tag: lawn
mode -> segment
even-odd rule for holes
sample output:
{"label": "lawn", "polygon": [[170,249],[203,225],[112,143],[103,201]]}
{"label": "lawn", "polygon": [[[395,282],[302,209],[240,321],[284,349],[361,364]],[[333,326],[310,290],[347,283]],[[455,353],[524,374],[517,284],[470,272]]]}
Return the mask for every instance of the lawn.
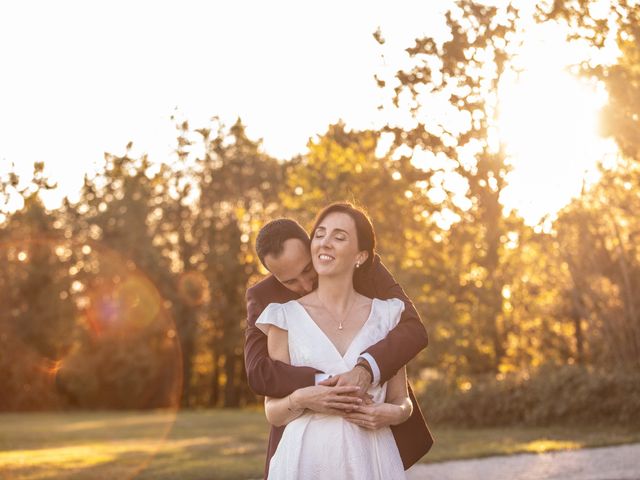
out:
{"label": "lawn", "polygon": [[[261,478],[268,428],[262,412],[254,410],[206,410],[179,412],[111,412],[0,414],[0,478],[13,480],[78,479],[156,479],[160,480],[231,479]],[[456,429],[434,427],[436,445],[422,461],[429,462],[522,452],[536,452],[636,442],[640,442],[640,433],[619,429],[560,428]]]}

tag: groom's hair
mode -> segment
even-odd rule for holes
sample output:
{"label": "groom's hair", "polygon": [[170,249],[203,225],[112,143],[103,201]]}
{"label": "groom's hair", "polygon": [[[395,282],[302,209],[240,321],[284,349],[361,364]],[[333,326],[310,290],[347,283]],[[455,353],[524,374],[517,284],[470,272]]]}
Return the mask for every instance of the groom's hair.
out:
{"label": "groom's hair", "polygon": [[256,241],[256,252],[262,264],[266,269],[265,258],[269,254],[276,258],[281,255],[284,249],[284,242],[289,239],[300,239],[305,245],[309,245],[310,240],[308,235],[304,228],[294,220],[286,218],[279,218],[269,222],[262,227],[259,232]]}

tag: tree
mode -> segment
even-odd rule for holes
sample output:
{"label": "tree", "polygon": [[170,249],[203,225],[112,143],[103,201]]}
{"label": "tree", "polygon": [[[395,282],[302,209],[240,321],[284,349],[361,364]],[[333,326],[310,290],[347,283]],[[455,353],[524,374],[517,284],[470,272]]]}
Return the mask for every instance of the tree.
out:
{"label": "tree", "polygon": [[602,179],[564,210],[557,223],[558,239],[572,282],[572,299],[577,316],[588,326],[585,332],[585,349],[592,363],[607,367],[638,368],[640,356],[640,287],[637,281],[640,275],[640,253],[637,247],[637,240],[640,230],[635,213],[640,206],[637,194],[637,186],[640,179],[640,170],[637,163],[629,159],[621,170],[603,171]]}
{"label": "tree", "polygon": [[3,192],[12,190],[23,198],[23,207],[9,216],[0,233],[0,289],[0,302],[3,306],[0,316],[1,345],[0,362],[3,372],[1,409],[28,409],[59,404],[59,399],[54,382],[56,366],[66,357],[73,344],[75,336],[77,311],[71,297],[71,283],[67,273],[73,260],[68,243],[53,216],[45,208],[40,198],[41,191],[56,188],[44,175],[44,163],[40,162],[34,165],[33,177],[27,186],[21,188],[19,178],[11,172],[8,182],[3,185]]}
{"label": "tree", "polygon": [[377,240],[377,249],[383,256],[383,260],[399,273],[407,267],[406,259],[417,260],[413,234],[424,233],[427,218],[422,215],[424,203],[418,204],[413,197],[421,193],[415,182],[422,174],[406,159],[393,160],[387,152],[381,151],[381,132],[348,130],[342,122],[328,127],[327,132],[308,143],[308,152],[288,164],[285,188],[280,190],[280,198],[290,214],[309,227],[316,214],[329,203],[337,201],[350,201],[362,207],[369,213],[375,228]]}
{"label": "tree", "polygon": [[[449,239],[456,239],[460,262],[468,272],[465,276],[475,287],[469,298],[469,288],[465,288],[466,280],[456,290],[462,296],[460,305],[467,305],[464,312],[456,313],[459,341],[470,344],[477,354],[474,359],[466,359],[476,369],[497,371],[506,356],[506,334],[503,319],[503,287],[507,281],[503,267],[504,245],[508,237],[500,200],[509,168],[505,151],[495,132],[499,110],[499,91],[501,80],[512,67],[510,60],[520,42],[521,32],[519,12],[511,5],[498,7],[467,0],[457,2],[445,15],[450,37],[443,41],[429,37],[417,39],[415,45],[407,50],[414,63],[413,68],[397,72],[395,80],[378,82],[385,88],[388,82],[394,89],[393,102],[394,108],[410,112],[412,121],[405,125],[389,125],[385,130],[394,134],[396,148],[406,156],[425,156],[429,159],[425,167],[426,196],[445,197],[431,213],[440,219],[439,224],[450,230]],[[428,112],[435,99],[446,101],[448,112],[439,119]]]}
{"label": "tree", "polygon": [[540,2],[538,9],[538,20],[542,22],[553,21],[561,22],[566,26],[568,41],[587,43],[594,51],[610,50],[617,46],[618,56],[612,61],[596,62],[591,58],[584,59],[580,64],[580,73],[604,83],[610,99],[603,108],[601,117],[602,133],[615,139],[623,155],[640,161],[640,4],[635,0],[618,0],[607,2],[592,0],[555,0]]}
{"label": "tree", "polygon": [[86,178],[80,200],[75,204],[65,203],[66,228],[78,254],[76,263],[70,274],[76,285],[74,299],[82,311],[83,336],[74,356],[67,361],[60,372],[60,385],[67,393],[70,402],[85,407],[133,408],[175,406],[180,397],[181,364],[171,310],[179,303],[169,258],[164,257],[156,242],[156,233],[159,217],[158,204],[166,187],[160,174],[151,170],[151,165],[146,155],[136,160],[129,155],[130,143],[124,156],[105,154],[105,170],[92,179]]}
{"label": "tree", "polygon": [[[571,308],[583,353],[594,364],[636,366],[639,351],[637,295],[635,281],[637,274],[637,256],[634,245],[638,229],[636,217],[630,214],[636,204],[637,164],[640,159],[640,6],[636,0],[618,0],[609,2],[558,0],[553,2],[541,2],[538,9],[538,21],[557,21],[566,24],[568,40],[586,43],[595,51],[617,48],[618,58],[597,62],[587,58],[580,63],[580,73],[601,82],[606,88],[610,98],[601,113],[602,133],[616,141],[621,154],[618,164],[609,170],[602,169],[602,179],[565,209],[556,226],[564,264],[571,277]],[[583,338],[581,325],[586,325]]]}
{"label": "tree", "polygon": [[207,320],[211,328],[208,348],[211,353],[213,369],[209,404],[213,406],[221,403],[228,407],[237,407],[249,397],[243,362],[243,327],[246,317],[244,295],[249,282],[259,274],[258,262],[253,250],[255,236],[262,224],[280,211],[278,192],[283,182],[283,167],[279,162],[262,152],[260,142],[251,140],[246,134],[244,125],[239,119],[229,130],[219,123],[212,136],[212,128],[196,129],[204,148],[204,155],[198,159],[195,174],[199,196],[197,200],[197,223],[193,232],[200,246],[199,269],[209,285],[210,308]]}

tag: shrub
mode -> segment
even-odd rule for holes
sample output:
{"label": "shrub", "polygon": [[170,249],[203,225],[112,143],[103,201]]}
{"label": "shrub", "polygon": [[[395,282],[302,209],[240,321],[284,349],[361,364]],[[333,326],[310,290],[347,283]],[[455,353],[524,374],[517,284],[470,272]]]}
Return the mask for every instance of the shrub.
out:
{"label": "shrub", "polygon": [[495,426],[516,425],[543,426],[552,424],[613,425],[640,426],[640,372],[618,371],[606,371],[576,366],[544,366],[530,375],[512,374],[501,376],[486,376],[470,378],[464,390],[455,382],[440,378],[427,381],[418,393],[422,409],[429,420],[435,423],[462,426]]}

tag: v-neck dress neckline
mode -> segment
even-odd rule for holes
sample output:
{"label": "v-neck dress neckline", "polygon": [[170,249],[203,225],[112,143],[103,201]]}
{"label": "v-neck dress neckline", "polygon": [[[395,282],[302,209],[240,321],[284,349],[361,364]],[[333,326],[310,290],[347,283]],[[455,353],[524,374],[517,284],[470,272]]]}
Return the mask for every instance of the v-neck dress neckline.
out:
{"label": "v-neck dress neckline", "polygon": [[341,354],[334,342],[329,337],[316,322],[304,306],[296,299],[291,302],[297,304],[304,313],[304,317],[311,323],[312,323],[322,336],[331,346],[337,355],[344,361],[350,352],[351,349],[367,326],[373,315],[376,303],[378,300],[374,298],[372,301],[369,313],[366,320],[350,341],[348,346],[343,354]]}

